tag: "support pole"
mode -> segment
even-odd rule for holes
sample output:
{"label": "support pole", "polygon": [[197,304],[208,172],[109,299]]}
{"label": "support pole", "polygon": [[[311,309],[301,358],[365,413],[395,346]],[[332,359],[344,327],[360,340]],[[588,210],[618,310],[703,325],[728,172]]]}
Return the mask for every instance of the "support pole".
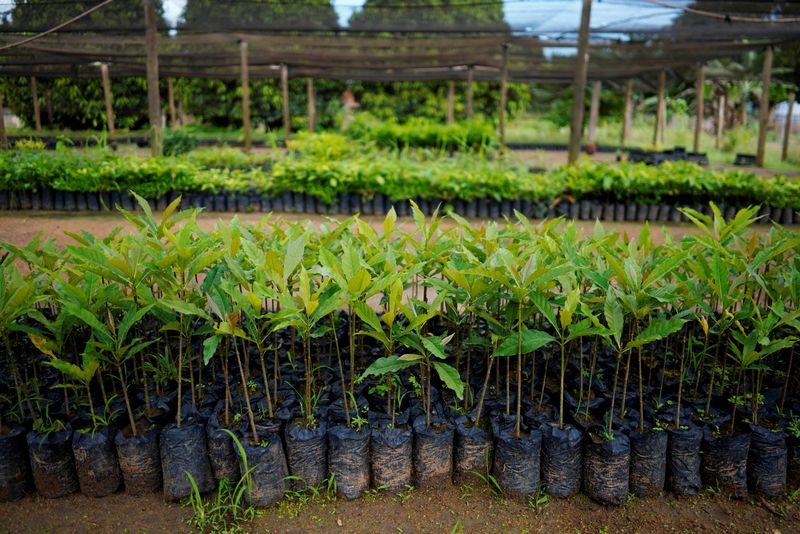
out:
{"label": "support pole", "polygon": [[471,64],[467,71],[467,81],[466,104],[466,115],[468,119],[473,119],[473,96],[474,92],[473,90],[474,68]]}
{"label": "support pole", "polygon": [[507,96],[508,64],[508,50],[511,46],[507,43],[504,43],[502,50],[502,61],[501,72],[500,91],[499,114],[499,127],[500,141],[501,145],[505,144],[505,112]]}
{"label": "support pole", "polygon": [[310,132],[316,132],[316,97],[314,87],[314,82],[312,78],[307,78],[307,89],[308,111],[308,128]]}
{"label": "support pole", "polygon": [[762,92],[760,100],[758,141],[756,159],[756,165],[760,167],[764,167],[766,136],[769,118],[769,94],[773,56],[773,50],[771,46],[768,46],[765,51],[762,78]]}
{"label": "support pole", "polygon": [[724,124],[724,116],[725,100],[723,95],[719,95],[717,98],[717,110],[716,127],[715,148],[718,149],[720,148]]}
{"label": "support pole", "polygon": [[704,84],[705,80],[704,75],[704,65],[701,64],[697,70],[695,89],[695,98],[696,114],[693,151],[698,153],[700,150],[700,144],[704,114]]}
{"label": "support pole", "polygon": [[38,96],[37,84],[37,80],[34,75],[31,79],[31,88],[34,122],[35,130],[39,131],[42,129],[39,103]]}
{"label": "support pole", "polygon": [[242,101],[242,113],[244,141],[243,148],[244,152],[249,152],[252,148],[252,134],[251,119],[250,98],[249,75],[248,44],[246,41],[241,41],[240,45],[241,61],[241,79]]}
{"label": "support pole", "polygon": [[160,107],[159,78],[156,17],[155,8],[155,0],[144,0],[146,31],[146,64],[148,99],[148,113],[150,125],[150,135],[151,155],[155,157],[162,154],[161,113]]}
{"label": "support pole", "polygon": [[662,130],[664,122],[664,115],[665,71],[662,69],[659,73],[656,116],[653,138],[653,145],[657,148],[661,146]]}
{"label": "support pole", "polygon": [[54,120],[52,106],[52,91],[48,89],[45,94],[46,112],[47,113],[48,127],[52,128],[54,124]]}
{"label": "support pole", "polygon": [[172,78],[167,78],[168,99],[168,103],[170,119],[170,128],[177,128],[177,117],[175,101],[174,94],[174,82]]}
{"label": "support pole", "polygon": [[792,116],[794,104],[796,96],[795,92],[792,90],[789,94],[787,116],[785,121],[784,134],[782,145],[781,161],[785,161],[788,156],[788,148],[792,125]]}
{"label": "support pole", "polygon": [[280,73],[281,73],[282,106],[284,133],[284,137],[287,141],[290,137],[291,132],[290,129],[289,100],[288,77],[288,68],[286,64],[282,64]]}
{"label": "support pole", "polygon": [[578,41],[578,49],[573,83],[574,87],[568,163],[573,164],[577,162],[580,150],[583,123],[584,103],[584,97],[588,66],[588,52],[589,28],[591,13],[591,0],[583,0],[582,13]]}
{"label": "support pole", "polygon": [[452,124],[455,119],[455,82],[451,80],[448,82],[447,105],[447,124]]}
{"label": "support pole", "polygon": [[624,104],[623,115],[623,120],[621,138],[621,145],[625,146],[627,143],[631,127],[632,111],[633,81],[634,80],[630,79],[626,81],[626,87]]}
{"label": "support pole", "polygon": [[113,108],[113,98],[110,83],[109,69],[107,64],[103,63],[101,66],[101,70],[102,84],[104,96],[104,104],[105,108],[108,134],[112,137],[115,133],[115,128]]}
{"label": "support pole", "polygon": [[3,95],[4,94],[0,93],[0,150],[8,148],[8,141],[5,126],[4,101]]}
{"label": "support pole", "polygon": [[590,112],[588,132],[588,140],[591,144],[596,142],[596,133],[599,117],[599,109],[601,89],[601,80],[595,80],[592,85],[592,91],[590,107]]}

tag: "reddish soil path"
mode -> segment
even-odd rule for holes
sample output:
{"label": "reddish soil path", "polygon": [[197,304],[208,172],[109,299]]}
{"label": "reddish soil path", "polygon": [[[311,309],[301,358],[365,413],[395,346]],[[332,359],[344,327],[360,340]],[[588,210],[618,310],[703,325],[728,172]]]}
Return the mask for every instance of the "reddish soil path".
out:
{"label": "reddish soil path", "polygon": [[[650,499],[633,499],[621,508],[601,506],[580,495],[567,500],[551,499],[537,512],[525,501],[496,499],[477,483],[470,487],[454,486],[438,490],[412,490],[399,495],[373,493],[355,501],[317,499],[311,503],[289,498],[276,507],[261,511],[253,522],[243,526],[245,532],[281,532],[302,534],[311,532],[366,533],[414,532],[465,533],[541,532],[552,533],[667,533],[671,532],[780,533],[800,532],[800,511],[797,504],[788,500],[765,505],[756,499],[734,501],[708,493],[691,499],[677,499],[670,494]],[[129,497],[121,493],[99,499],[77,495],[52,501],[31,496],[17,503],[0,504],[0,532],[16,533],[39,532],[101,533],[108,532],[189,532],[190,507],[163,502],[161,496]]]}

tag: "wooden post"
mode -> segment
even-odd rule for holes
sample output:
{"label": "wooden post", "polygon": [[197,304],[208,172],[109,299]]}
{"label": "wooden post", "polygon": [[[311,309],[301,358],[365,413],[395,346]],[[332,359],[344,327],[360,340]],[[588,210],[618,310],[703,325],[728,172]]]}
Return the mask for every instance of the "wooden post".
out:
{"label": "wooden post", "polygon": [[665,80],[665,71],[662,69],[659,73],[656,115],[653,137],[653,144],[656,148],[660,147],[662,136],[661,130],[663,126],[664,116],[663,118],[664,106]]}
{"label": "wooden post", "polygon": [[505,112],[507,96],[508,64],[508,50],[511,46],[507,43],[502,45],[502,57],[501,72],[500,91],[499,114],[499,125],[500,143],[505,145]]}
{"label": "wooden post", "polygon": [[241,64],[240,66],[241,70],[242,110],[243,130],[244,139],[243,150],[248,153],[252,148],[252,134],[251,119],[250,98],[249,75],[248,44],[245,40],[240,42]]}
{"label": "wooden post", "polygon": [[621,138],[621,145],[625,146],[627,143],[631,127],[633,91],[633,80],[629,79],[626,83],[626,87],[624,104],[623,115],[623,120]]}
{"label": "wooden post", "polygon": [[45,94],[45,98],[47,118],[49,127],[52,128],[54,124],[54,120],[52,106],[52,91],[48,89]]}
{"label": "wooden post", "polygon": [[174,82],[172,78],[167,78],[168,99],[168,103],[170,119],[170,128],[177,128],[177,117],[175,101],[174,94]]}
{"label": "wooden post", "polygon": [[693,150],[695,152],[699,152],[704,114],[704,65],[701,64],[697,70],[695,89],[695,95],[696,117],[694,137]]}
{"label": "wooden post", "polygon": [[762,92],[760,100],[758,141],[756,159],[756,165],[760,167],[764,167],[766,136],[769,118],[769,91],[770,87],[773,52],[772,46],[768,46],[765,51],[762,76]]}
{"label": "wooden post", "polygon": [[794,104],[796,96],[795,92],[791,91],[789,94],[787,115],[784,127],[784,135],[782,143],[781,161],[785,161],[788,156],[788,148],[792,125],[792,116]]}
{"label": "wooden post", "polygon": [[3,94],[0,92],[0,149],[5,149],[8,147],[8,143],[6,131],[5,127],[4,102]]}
{"label": "wooden post", "polygon": [[452,124],[455,119],[455,82],[451,80],[448,82],[447,105],[447,119],[446,117],[447,124]]}
{"label": "wooden post", "polygon": [[113,98],[110,83],[109,69],[107,64],[103,63],[101,66],[101,74],[104,97],[104,101],[107,123],[107,128],[109,136],[113,136],[115,132],[115,128],[113,108]]}
{"label": "wooden post", "polygon": [[596,133],[599,117],[599,110],[601,87],[601,80],[595,80],[592,85],[592,91],[590,107],[590,113],[588,131],[588,140],[591,144],[596,142]]}
{"label": "wooden post", "polygon": [[470,65],[467,71],[467,82],[466,105],[466,115],[468,119],[473,119],[473,89],[474,67]]}
{"label": "wooden post", "polygon": [[281,78],[282,100],[283,121],[284,131],[284,137],[287,141],[290,137],[291,129],[289,110],[289,100],[288,77],[288,68],[286,64],[281,64]]}
{"label": "wooden post", "polygon": [[724,123],[724,111],[725,103],[723,95],[719,95],[717,99],[717,106],[716,113],[717,111],[716,125],[715,148],[718,149],[720,148]]}
{"label": "wooden post", "polygon": [[588,52],[589,30],[591,11],[591,0],[583,0],[581,20],[578,41],[578,48],[573,83],[574,87],[571,126],[568,159],[569,164],[577,163],[582,135],[584,106],[584,97],[588,65]]}
{"label": "wooden post", "polygon": [[42,128],[41,124],[40,109],[38,97],[37,80],[34,75],[31,79],[31,86],[32,100],[35,130],[39,132]]}
{"label": "wooden post", "polygon": [[314,82],[312,78],[307,78],[307,89],[308,111],[308,128],[310,132],[315,132],[316,128],[316,97],[314,87]]}
{"label": "wooden post", "polygon": [[146,31],[146,64],[148,99],[148,113],[150,125],[150,134],[151,156],[158,156],[162,154],[161,113],[160,107],[159,78],[156,17],[154,0],[144,0]]}

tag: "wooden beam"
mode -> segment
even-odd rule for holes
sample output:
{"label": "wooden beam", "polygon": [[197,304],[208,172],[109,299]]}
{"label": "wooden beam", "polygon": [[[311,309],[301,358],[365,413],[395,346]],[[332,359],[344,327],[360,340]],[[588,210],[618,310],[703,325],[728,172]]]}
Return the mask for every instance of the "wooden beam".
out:
{"label": "wooden beam", "polygon": [[473,119],[473,105],[474,91],[473,87],[474,75],[474,66],[470,65],[467,71],[467,80],[466,103],[466,115],[468,119]]}
{"label": "wooden beam", "polygon": [[6,149],[8,146],[8,141],[5,126],[4,101],[4,98],[2,93],[0,93],[0,149]]}
{"label": "wooden beam", "polygon": [[568,160],[569,165],[577,162],[579,154],[583,127],[584,97],[588,65],[588,52],[589,28],[591,13],[591,0],[583,0],[582,10],[578,42],[578,48],[575,66],[573,84],[574,88]]}
{"label": "wooden beam", "polygon": [[762,92],[760,100],[758,141],[756,157],[756,165],[760,167],[764,167],[766,136],[769,118],[769,94],[773,56],[773,51],[772,46],[768,46],[765,51],[762,76]]}
{"label": "wooden beam", "polygon": [[447,103],[447,119],[446,117],[447,124],[452,124],[455,119],[455,82],[451,80],[448,82]]}
{"label": "wooden beam", "polygon": [[627,144],[630,133],[632,119],[633,79],[628,79],[626,83],[623,116],[621,139],[620,143],[623,147]]}
{"label": "wooden beam", "polygon": [[697,69],[697,73],[695,83],[695,104],[696,108],[695,127],[693,149],[694,152],[699,152],[704,115],[704,85],[705,81],[704,74],[704,65],[700,64]]}
{"label": "wooden beam", "polygon": [[785,161],[788,156],[788,152],[789,140],[791,135],[792,121],[792,116],[796,95],[794,91],[789,92],[788,105],[788,109],[784,127],[784,135],[782,143],[781,161]]}
{"label": "wooden beam", "polygon": [[291,129],[289,109],[289,99],[288,76],[288,68],[286,64],[282,64],[280,72],[281,78],[282,104],[284,134],[284,138],[288,140],[291,134]]}
{"label": "wooden beam", "polygon": [[101,70],[102,84],[104,96],[104,103],[106,115],[107,129],[109,136],[113,136],[115,133],[115,127],[113,107],[113,97],[110,82],[109,69],[107,64],[103,63],[101,66]]}
{"label": "wooden beam", "polygon": [[151,156],[158,156],[162,154],[161,109],[160,110],[159,76],[156,17],[155,8],[155,0],[144,0],[146,32],[145,38],[146,44],[146,68],[148,99],[148,113],[150,125],[150,134]]}
{"label": "wooden beam", "polygon": [[659,73],[657,96],[656,118],[654,127],[653,140],[653,145],[657,148],[659,148],[663,137],[662,130],[664,123],[665,84],[665,71],[662,69]]}
{"label": "wooden beam", "polygon": [[241,72],[242,108],[243,131],[244,139],[243,150],[248,153],[252,148],[252,134],[251,117],[250,98],[249,75],[248,42],[244,40],[240,42],[241,66],[240,64]]}
{"label": "wooden beam", "polygon": [[32,75],[31,80],[31,90],[33,111],[35,131],[39,131],[42,129],[39,102],[38,98],[37,81],[36,77]]}
{"label": "wooden beam", "polygon": [[595,80],[592,85],[592,91],[590,107],[590,112],[588,130],[588,140],[591,144],[596,142],[596,133],[599,117],[600,94],[602,89],[602,85],[600,80]]}
{"label": "wooden beam", "polygon": [[170,119],[170,128],[177,128],[177,117],[175,101],[174,94],[174,83],[173,78],[167,78],[168,100],[168,104]]}
{"label": "wooden beam", "polygon": [[316,97],[313,78],[307,78],[307,89],[308,111],[308,128],[310,132],[316,132],[316,116],[317,112],[316,107]]}
{"label": "wooden beam", "polygon": [[500,143],[505,144],[505,112],[507,96],[508,70],[508,51],[511,45],[507,44],[502,44],[502,61],[500,87],[499,110],[499,127]]}

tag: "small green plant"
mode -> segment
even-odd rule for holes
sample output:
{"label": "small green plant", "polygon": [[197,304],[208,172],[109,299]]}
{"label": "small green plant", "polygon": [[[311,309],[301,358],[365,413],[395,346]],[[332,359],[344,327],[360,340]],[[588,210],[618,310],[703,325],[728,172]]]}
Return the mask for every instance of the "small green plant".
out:
{"label": "small green plant", "polygon": [[534,510],[535,513],[540,513],[549,503],[550,499],[548,495],[541,488],[537,493],[528,496],[528,505],[530,509]]}
{"label": "small green plant", "polygon": [[246,495],[252,487],[252,479],[251,474],[254,467],[248,467],[247,457],[241,443],[235,435],[227,429],[222,429],[231,437],[242,460],[243,466],[243,475],[235,485],[225,479],[221,480],[215,496],[204,499],[200,493],[196,482],[190,473],[186,471],[186,475],[189,480],[192,490],[187,502],[192,509],[193,515],[189,522],[198,532],[227,532],[232,533],[245,532],[243,525],[256,517],[256,508],[246,504]]}

